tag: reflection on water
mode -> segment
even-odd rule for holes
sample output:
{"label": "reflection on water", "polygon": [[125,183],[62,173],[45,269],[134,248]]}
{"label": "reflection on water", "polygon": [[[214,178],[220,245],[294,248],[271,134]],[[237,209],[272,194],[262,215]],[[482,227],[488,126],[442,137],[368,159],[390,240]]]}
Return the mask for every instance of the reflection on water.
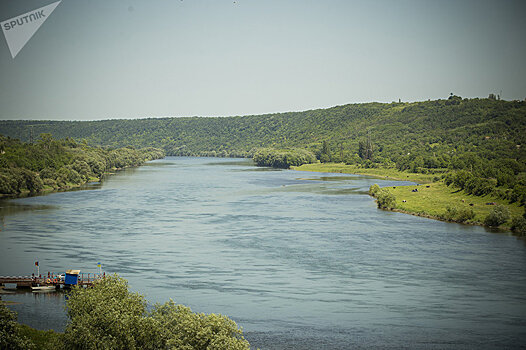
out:
{"label": "reflection on water", "polygon": [[22,212],[43,211],[57,208],[51,205],[41,204],[21,204],[17,202],[8,200],[3,198],[0,202],[0,231],[5,229],[5,217],[11,215]]}
{"label": "reflection on water", "polygon": [[12,215],[18,212],[25,211],[48,210],[58,208],[52,205],[38,204],[20,204],[14,201],[7,200],[3,199],[5,200],[0,200],[0,216]]}
{"label": "reflection on water", "polygon": [[[90,191],[66,192],[9,201],[14,205],[35,210],[16,210],[4,215],[4,228],[0,233],[0,275],[32,274],[37,258],[43,271],[62,271],[73,268],[95,273],[99,260],[107,273],[115,272],[128,279],[133,290],[145,295],[151,303],[174,300],[192,307],[194,311],[227,314],[243,326],[250,343],[263,349],[287,349],[410,348],[415,349],[520,348],[526,336],[526,246],[514,237],[487,233],[483,228],[446,223],[377,209],[373,199],[366,194],[370,184],[397,186],[400,182],[357,176],[273,170],[230,159],[168,158],[108,177],[100,187]],[[12,298],[23,322],[42,328],[47,324],[61,330],[65,321],[62,297],[2,295],[5,300]]]}
{"label": "reflection on water", "polygon": [[65,309],[65,294],[63,291],[49,292],[32,292],[28,289],[18,290],[15,289],[2,292],[0,294],[3,300],[9,302],[8,307],[17,313],[19,322],[30,325],[35,328],[40,329],[54,329],[63,330],[66,324]]}
{"label": "reflection on water", "polygon": [[254,166],[254,161],[251,159],[234,159],[236,160],[226,159],[228,160],[223,160],[210,162],[203,164],[206,166]]}

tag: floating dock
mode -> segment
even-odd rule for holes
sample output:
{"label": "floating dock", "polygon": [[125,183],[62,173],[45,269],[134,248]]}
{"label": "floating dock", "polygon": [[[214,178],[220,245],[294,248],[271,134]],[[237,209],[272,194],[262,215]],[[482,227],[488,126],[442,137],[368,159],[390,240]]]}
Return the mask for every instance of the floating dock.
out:
{"label": "floating dock", "polygon": [[58,288],[71,287],[69,286],[77,285],[85,287],[91,286],[94,281],[105,277],[105,273],[102,274],[98,273],[76,273],[77,277],[74,281],[67,277],[70,275],[66,272],[66,277],[51,273],[46,274],[48,275],[30,276],[0,276],[0,287],[4,286],[7,284],[16,284],[16,288],[27,288],[39,286],[54,286]]}

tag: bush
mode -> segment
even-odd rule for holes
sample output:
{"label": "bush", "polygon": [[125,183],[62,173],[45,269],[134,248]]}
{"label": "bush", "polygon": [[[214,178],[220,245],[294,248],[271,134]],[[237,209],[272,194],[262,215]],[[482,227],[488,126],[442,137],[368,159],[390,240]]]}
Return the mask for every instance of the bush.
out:
{"label": "bush", "polygon": [[0,194],[14,194],[18,193],[18,183],[16,179],[14,177],[9,174],[4,174],[0,173]]}
{"label": "bush", "polygon": [[464,208],[460,209],[460,210],[454,207],[447,207],[445,213],[440,217],[443,219],[447,221],[462,223],[464,223],[475,218],[475,214],[472,208]]}
{"label": "bush", "polygon": [[515,233],[520,236],[526,236],[526,218],[522,217],[514,217],[512,221],[511,226],[511,230]]}
{"label": "bush", "polygon": [[459,209],[456,219],[457,222],[464,223],[473,219],[474,219],[475,215],[475,214],[472,208],[464,208],[460,210]]}
{"label": "bush", "polygon": [[510,219],[510,214],[509,210],[506,206],[502,205],[498,205],[493,208],[484,221],[484,224],[491,227],[495,227],[499,226],[503,224]]}
{"label": "bush", "polygon": [[388,209],[392,209],[396,207],[396,199],[394,195],[391,192],[386,189],[380,189],[377,193],[377,202],[378,208]]}
{"label": "bush", "polygon": [[67,302],[67,315],[71,319],[64,332],[64,344],[66,349],[152,349],[161,348],[161,344],[157,341],[161,338],[161,331],[159,325],[155,324],[154,320],[146,318],[146,302],[143,296],[128,291],[127,282],[115,275],[99,280],[90,288],[75,287],[69,296]]}
{"label": "bush", "polygon": [[243,338],[241,330],[237,327],[236,323],[225,316],[212,314],[208,315],[193,313],[188,307],[177,305],[172,301],[161,305],[156,305],[151,313],[147,313],[146,302],[143,296],[136,293],[128,292],[127,281],[115,275],[96,281],[91,288],[75,287],[67,299],[67,313],[70,319],[64,334],[64,348],[69,349],[207,349],[225,350],[229,349],[240,350],[250,349],[249,343]]}
{"label": "bush", "polygon": [[374,196],[372,197],[376,197],[376,196],[378,192],[379,190],[380,192],[380,188],[378,184],[373,184],[372,186],[371,184],[369,191],[369,195]]}
{"label": "bush", "polygon": [[193,313],[190,308],[182,305],[177,305],[171,300],[163,305],[156,305],[151,315],[161,326],[165,330],[166,342],[169,349],[222,349],[241,350],[250,349],[249,343],[243,338],[242,333],[235,322],[225,316],[213,314],[208,315]]}
{"label": "bush", "polygon": [[441,218],[447,221],[454,221],[454,219],[457,215],[457,209],[453,207],[449,207],[449,205],[446,209],[445,213],[441,216]]}
{"label": "bush", "polygon": [[35,173],[29,170],[25,169],[21,169],[22,176],[24,183],[24,187],[32,193],[36,193],[42,190],[44,186],[42,179]]}
{"label": "bush", "polygon": [[23,349],[21,350],[30,349],[34,349],[34,344],[30,340],[25,337],[21,335],[17,321],[16,313],[10,310],[0,301],[0,349],[7,349],[14,350]]}

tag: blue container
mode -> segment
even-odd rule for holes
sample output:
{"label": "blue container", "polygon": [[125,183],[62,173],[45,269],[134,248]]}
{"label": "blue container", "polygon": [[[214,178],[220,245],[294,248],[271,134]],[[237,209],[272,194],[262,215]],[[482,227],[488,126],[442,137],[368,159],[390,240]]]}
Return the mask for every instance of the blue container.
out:
{"label": "blue container", "polygon": [[67,285],[77,285],[78,283],[78,277],[80,273],[80,270],[67,270],[65,276],[64,284]]}

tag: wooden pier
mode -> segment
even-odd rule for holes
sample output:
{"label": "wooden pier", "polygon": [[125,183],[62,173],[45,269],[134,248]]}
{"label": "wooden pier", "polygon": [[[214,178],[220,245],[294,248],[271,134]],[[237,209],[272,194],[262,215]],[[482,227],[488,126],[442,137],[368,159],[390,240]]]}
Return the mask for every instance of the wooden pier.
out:
{"label": "wooden pier", "polygon": [[[47,275],[31,276],[0,276],[0,287],[4,286],[7,284],[16,284],[16,288],[27,288],[39,286],[55,286],[58,288],[63,287],[61,288],[72,286],[65,283],[65,279],[52,273],[48,273]],[[101,278],[105,277],[105,274],[93,273],[79,273],[77,284],[84,287],[92,286],[93,282]]]}

